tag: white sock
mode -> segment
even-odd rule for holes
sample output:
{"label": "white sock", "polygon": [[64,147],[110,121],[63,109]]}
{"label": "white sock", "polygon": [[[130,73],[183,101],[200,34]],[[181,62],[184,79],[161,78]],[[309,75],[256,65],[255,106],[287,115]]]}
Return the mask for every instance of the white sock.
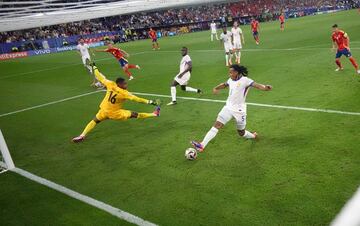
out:
{"label": "white sock", "polygon": [[245,134],[243,136],[244,138],[249,139],[254,139],[255,137],[256,136],[252,133],[246,130],[245,129]]}
{"label": "white sock", "polygon": [[211,41],[213,41],[213,34],[211,34]]}
{"label": "white sock", "polygon": [[90,74],[92,74],[92,68],[90,66],[86,66]]}
{"label": "white sock", "polygon": [[172,101],[176,101],[176,87],[175,86],[171,86],[171,93]]}
{"label": "white sock", "polygon": [[186,86],[186,87],[185,91],[190,92],[196,92],[199,90],[191,87]]}
{"label": "white sock", "polygon": [[215,34],[216,36],[216,40],[219,40],[217,33]]}
{"label": "white sock", "polygon": [[227,53],[225,56],[226,61],[226,65],[230,64],[229,63],[229,57]]}
{"label": "white sock", "polygon": [[214,127],[212,127],[208,132],[204,138],[204,140],[200,143],[203,145],[204,149],[208,143],[217,135],[218,131],[218,129]]}
{"label": "white sock", "polygon": [[240,62],[241,55],[241,51],[238,52],[238,58]]}

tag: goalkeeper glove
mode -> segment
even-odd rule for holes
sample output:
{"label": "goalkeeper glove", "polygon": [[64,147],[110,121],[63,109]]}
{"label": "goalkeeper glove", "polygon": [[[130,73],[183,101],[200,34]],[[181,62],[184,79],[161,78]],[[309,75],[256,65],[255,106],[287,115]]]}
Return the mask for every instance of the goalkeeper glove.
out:
{"label": "goalkeeper glove", "polygon": [[161,104],[161,100],[159,99],[155,99],[157,100],[149,100],[149,104],[157,106],[160,106]]}

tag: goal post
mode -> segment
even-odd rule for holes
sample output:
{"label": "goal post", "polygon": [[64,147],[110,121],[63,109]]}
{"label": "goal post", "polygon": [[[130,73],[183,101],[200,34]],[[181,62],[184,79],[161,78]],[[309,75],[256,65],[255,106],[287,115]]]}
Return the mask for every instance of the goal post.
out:
{"label": "goal post", "polygon": [[15,167],[14,163],[12,159],[6,143],[2,132],[0,129],[0,173],[4,172],[8,170],[14,169]]}

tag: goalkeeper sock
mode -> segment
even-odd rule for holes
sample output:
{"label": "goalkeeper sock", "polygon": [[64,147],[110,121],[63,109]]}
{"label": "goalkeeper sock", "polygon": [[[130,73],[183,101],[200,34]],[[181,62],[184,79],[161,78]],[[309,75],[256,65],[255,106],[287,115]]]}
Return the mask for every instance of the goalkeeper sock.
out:
{"label": "goalkeeper sock", "polygon": [[138,113],[138,114],[137,118],[140,119],[154,117],[155,117],[157,116],[153,113]]}
{"label": "goalkeeper sock", "polygon": [[204,149],[208,143],[217,135],[218,131],[218,129],[214,127],[212,127],[208,132],[204,138],[204,140],[200,143],[203,145]]}
{"label": "goalkeeper sock", "polygon": [[85,136],[95,127],[97,123],[93,120],[89,122],[82,133],[81,132],[81,136]]}

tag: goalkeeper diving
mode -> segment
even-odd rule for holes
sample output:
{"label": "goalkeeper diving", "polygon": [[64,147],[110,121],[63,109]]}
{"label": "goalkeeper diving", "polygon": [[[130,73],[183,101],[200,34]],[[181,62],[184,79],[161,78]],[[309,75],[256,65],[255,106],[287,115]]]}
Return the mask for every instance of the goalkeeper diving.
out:
{"label": "goalkeeper diving", "polygon": [[[125,79],[121,77],[117,78],[115,82],[107,79],[103,74],[99,72],[98,68],[92,62],[91,66],[94,74],[97,80],[103,84],[106,88],[106,94],[100,105],[100,108],[94,119],[89,122],[83,131],[79,136],[73,138],[72,141],[77,143],[83,141],[88,133],[99,123],[103,121],[108,119],[119,120],[127,120],[131,118],[147,118],[156,117],[160,116],[160,100],[149,100],[138,97],[130,93],[127,89],[128,85]],[[155,105],[156,107],[154,113],[140,113],[128,110],[122,109],[123,105],[126,100],[129,100],[141,103]]]}

